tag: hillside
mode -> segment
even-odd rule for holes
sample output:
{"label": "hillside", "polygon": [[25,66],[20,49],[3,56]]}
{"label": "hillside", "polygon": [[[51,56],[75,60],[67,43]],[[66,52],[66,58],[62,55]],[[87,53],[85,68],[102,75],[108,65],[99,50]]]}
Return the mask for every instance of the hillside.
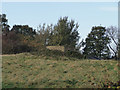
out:
{"label": "hillside", "polygon": [[118,81],[117,72],[118,74],[117,61],[113,60],[83,60],[72,58],[65,57],[61,57],[61,59],[55,60],[55,58],[49,57],[42,57],[34,55],[32,55],[28,53],[20,53],[22,54],[4,55],[2,57],[2,61],[3,73],[2,71],[3,88],[12,88],[16,87],[21,88],[98,88],[102,87],[103,83],[107,83],[109,81],[115,82]]}

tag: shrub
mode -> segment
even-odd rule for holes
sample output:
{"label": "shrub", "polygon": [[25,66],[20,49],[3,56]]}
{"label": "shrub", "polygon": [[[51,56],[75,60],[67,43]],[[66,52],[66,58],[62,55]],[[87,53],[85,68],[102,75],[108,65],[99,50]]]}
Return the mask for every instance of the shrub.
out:
{"label": "shrub", "polygon": [[5,54],[14,54],[24,52],[30,52],[31,48],[30,49],[29,43],[25,43],[28,42],[28,40],[24,40],[22,39],[26,37],[21,36],[23,35],[17,34],[13,31],[12,31],[10,32],[6,35],[2,35],[2,53]]}
{"label": "shrub", "polygon": [[73,57],[81,59],[83,58],[83,55],[81,53],[74,51],[68,51],[64,54],[69,57]]}

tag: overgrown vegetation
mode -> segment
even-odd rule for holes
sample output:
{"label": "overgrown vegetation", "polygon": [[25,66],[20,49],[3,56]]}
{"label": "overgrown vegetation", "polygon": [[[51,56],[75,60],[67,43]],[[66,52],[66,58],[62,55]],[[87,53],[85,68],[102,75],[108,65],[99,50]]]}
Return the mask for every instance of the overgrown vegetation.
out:
{"label": "overgrown vegetation", "polygon": [[[106,29],[105,27],[99,26],[92,27],[92,29],[85,41],[84,43],[84,40],[80,41],[79,42],[80,37],[78,31],[80,32],[78,28],[79,26],[77,22],[76,24],[74,20],[68,20],[68,17],[61,17],[58,21],[56,25],[47,25],[46,27],[46,24],[40,25],[39,26],[36,30],[31,27],[30,27],[27,25],[14,25],[10,31],[10,27],[7,22],[9,22],[8,21],[5,14],[1,14],[3,15],[0,15],[1,22],[0,26],[2,27],[2,53],[5,54],[12,54],[26,52],[36,52],[37,54],[46,53],[50,52],[50,51],[48,51],[46,47],[49,46],[64,46],[65,48],[64,54],[61,55],[76,57],[77,58],[86,58],[106,59],[110,59],[111,57],[117,59],[119,55],[117,54],[119,53],[118,48],[119,48],[118,40],[114,40],[119,38],[114,38],[114,35],[111,35],[112,31],[114,31],[112,27]],[[112,46],[110,44],[111,40],[115,41],[116,46],[116,50],[114,50]],[[111,49],[114,53],[112,57],[112,55],[110,52]],[[81,47],[84,47],[83,50],[81,50]],[[84,51],[82,52],[80,51]],[[55,54],[56,56],[56,53]]]}

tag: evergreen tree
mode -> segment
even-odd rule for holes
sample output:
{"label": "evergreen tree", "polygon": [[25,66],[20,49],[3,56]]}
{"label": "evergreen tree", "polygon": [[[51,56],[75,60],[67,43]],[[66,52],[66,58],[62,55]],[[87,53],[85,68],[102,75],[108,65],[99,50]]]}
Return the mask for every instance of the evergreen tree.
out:
{"label": "evergreen tree", "polygon": [[77,23],[75,25],[75,22],[73,20],[69,21],[68,22],[68,17],[62,17],[64,18],[60,18],[57,24],[57,25],[54,26],[54,30],[51,32],[51,36],[50,39],[51,39],[49,43],[52,45],[57,45],[69,47],[72,49],[75,49],[75,47],[77,43],[77,42],[79,39],[78,27],[79,27]]}
{"label": "evergreen tree", "polygon": [[0,29],[2,29],[2,35],[7,35],[9,32],[10,25],[9,27],[8,23],[8,19],[6,18],[6,14],[2,14],[2,16],[0,13]]}
{"label": "evergreen tree", "polygon": [[33,29],[34,28],[32,28],[27,25],[14,25],[12,29],[10,30],[13,31],[17,34],[23,34],[25,36],[32,36],[33,37],[36,33],[35,29],[34,31]]}
{"label": "evergreen tree", "polygon": [[88,36],[85,41],[85,45],[84,52],[85,57],[90,58],[91,57],[95,57],[101,59],[105,59],[109,57],[110,55],[110,51],[107,45],[108,44],[110,43],[110,39],[109,38],[106,34],[106,30],[105,27],[99,26],[95,27],[92,27],[92,31],[88,34]]}

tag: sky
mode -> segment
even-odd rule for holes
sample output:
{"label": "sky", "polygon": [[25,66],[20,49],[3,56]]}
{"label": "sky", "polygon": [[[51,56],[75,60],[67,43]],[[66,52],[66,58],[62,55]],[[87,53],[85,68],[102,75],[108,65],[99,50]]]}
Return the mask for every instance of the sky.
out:
{"label": "sky", "polygon": [[68,19],[71,20],[71,19],[75,21],[75,22],[79,24],[79,28],[78,30],[81,37],[81,39],[85,39],[93,26],[99,26],[99,25],[103,26],[108,27],[112,25],[114,26],[118,26],[118,3],[116,2],[2,2],[2,13],[6,14],[8,19],[8,23],[11,27],[16,24],[17,25],[29,25],[29,26],[34,28],[36,30],[40,23],[41,24],[45,23],[48,24],[56,24],[59,18],[61,17],[68,16]]}

